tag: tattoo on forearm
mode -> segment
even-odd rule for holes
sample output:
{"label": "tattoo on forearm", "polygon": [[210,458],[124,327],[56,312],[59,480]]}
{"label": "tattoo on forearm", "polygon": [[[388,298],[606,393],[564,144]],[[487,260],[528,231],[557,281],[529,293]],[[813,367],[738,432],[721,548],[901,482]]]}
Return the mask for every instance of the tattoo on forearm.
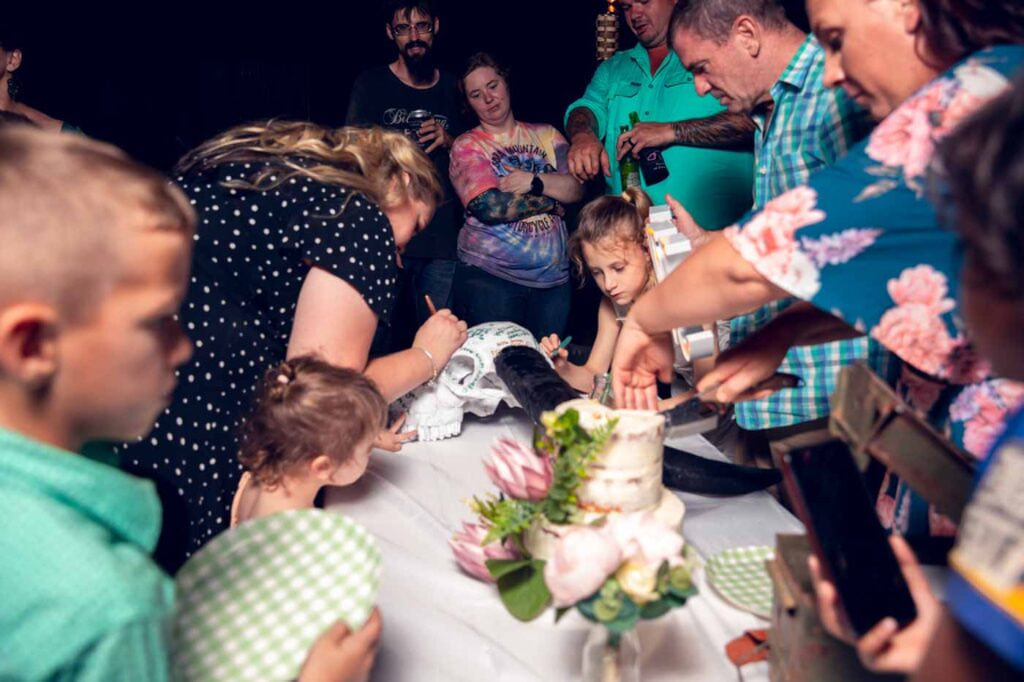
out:
{"label": "tattoo on forearm", "polygon": [[505,192],[495,189],[491,189],[482,193],[467,204],[467,209],[472,215],[485,224],[497,224],[509,222],[555,211],[559,202],[546,196],[520,195]]}
{"label": "tattoo on forearm", "polygon": [[571,140],[577,133],[588,132],[595,133],[597,124],[596,119],[591,111],[585,107],[577,107],[570,113],[567,122],[566,129],[567,137]]}
{"label": "tattoo on forearm", "polygon": [[753,136],[756,129],[752,120],[747,115],[724,112],[710,117],[674,122],[673,127],[676,144],[699,147],[705,147],[735,150],[749,150],[753,148]]}

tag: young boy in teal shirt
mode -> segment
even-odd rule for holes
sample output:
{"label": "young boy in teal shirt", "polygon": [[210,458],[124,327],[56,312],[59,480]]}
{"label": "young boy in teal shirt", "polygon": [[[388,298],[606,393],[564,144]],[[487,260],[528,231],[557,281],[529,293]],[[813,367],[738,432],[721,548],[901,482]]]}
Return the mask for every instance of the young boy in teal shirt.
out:
{"label": "young boy in teal shirt", "polygon": [[[173,583],[149,558],[160,531],[160,505],[152,484],[76,453],[90,440],[130,441],[146,434],[175,389],[175,369],[189,358],[192,347],[174,318],[188,283],[194,214],[183,194],[158,174],[134,163],[115,148],[90,140],[16,126],[0,130],[0,366],[0,532],[0,680],[161,681],[169,678],[167,637],[173,608]],[[345,679],[337,672],[362,667],[371,657],[380,624],[376,617],[356,635],[347,638],[342,625],[331,629],[315,644],[301,679]]]}

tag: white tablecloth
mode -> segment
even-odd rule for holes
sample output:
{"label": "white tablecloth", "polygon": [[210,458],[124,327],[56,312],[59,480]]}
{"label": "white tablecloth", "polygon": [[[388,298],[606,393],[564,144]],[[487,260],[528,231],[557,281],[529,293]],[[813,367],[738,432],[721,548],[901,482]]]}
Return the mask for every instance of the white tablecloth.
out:
{"label": "white tablecloth", "polygon": [[[507,433],[527,441],[532,430],[521,412],[508,410],[488,419],[468,419],[460,437],[442,442],[409,444],[398,454],[374,452],[367,474],[355,485],[330,491],[326,505],[363,523],[378,539],[385,561],[379,602],[384,628],[373,679],[389,682],[474,681],[472,682],[579,680],[582,648],[590,625],[574,611],[556,625],[550,611],[531,623],[518,622],[502,607],[495,588],[464,575],[453,560],[447,540],[463,521],[473,518],[464,500],[494,489],[480,464],[494,438]],[[639,624],[643,680],[737,680],[736,671],[724,655],[724,645],[747,629],[766,626],[767,622],[727,605],[704,583],[702,570],[697,576],[701,594],[663,618]],[[802,532],[802,525],[765,492],[730,498],[714,498],[685,494],[684,535],[704,558],[729,547],[773,544],[776,532]],[[711,458],[724,459],[704,438],[692,437],[672,444]],[[744,667],[744,680],[767,680],[766,664]]]}

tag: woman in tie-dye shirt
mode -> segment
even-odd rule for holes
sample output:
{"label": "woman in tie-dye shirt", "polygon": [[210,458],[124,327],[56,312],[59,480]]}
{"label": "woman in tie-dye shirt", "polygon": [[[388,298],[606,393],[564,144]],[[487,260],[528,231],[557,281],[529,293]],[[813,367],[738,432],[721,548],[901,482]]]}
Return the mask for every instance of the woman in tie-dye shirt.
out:
{"label": "woman in tie-dye shirt", "polygon": [[536,336],[562,331],[569,313],[570,291],[563,204],[580,200],[583,186],[567,172],[568,143],[554,127],[544,124],[529,124],[516,121],[512,113],[506,73],[490,56],[482,53],[471,57],[458,86],[480,124],[455,140],[451,152],[450,172],[452,183],[466,210],[466,220],[458,241],[459,262],[455,277],[455,313],[470,325],[491,321],[513,321],[526,327]]}

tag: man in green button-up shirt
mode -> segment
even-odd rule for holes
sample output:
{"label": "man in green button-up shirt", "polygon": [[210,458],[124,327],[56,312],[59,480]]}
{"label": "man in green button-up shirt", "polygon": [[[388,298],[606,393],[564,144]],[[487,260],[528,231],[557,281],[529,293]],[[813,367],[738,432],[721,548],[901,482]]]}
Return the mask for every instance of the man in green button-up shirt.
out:
{"label": "man in green button-up shirt", "polygon": [[[569,157],[570,170],[578,179],[589,180],[603,172],[609,194],[622,192],[617,161],[626,153],[653,147],[661,148],[670,176],[652,186],[642,185],[656,204],[663,203],[666,193],[681,201],[700,224],[712,230],[730,225],[751,207],[753,180],[752,138],[753,125],[748,117],[728,113],[713,97],[699,97],[694,90],[692,75],[684,69],[667,44],[668,25],[676,0],[629,0],[620,3],[626,22],[639,41],[634,48],[618,52],[597,69],[583,97],[568,106],[565,123],[571,146]],[[629,124],[629,113],[636,111],[642,122],[620,138],[618,127]]]}

